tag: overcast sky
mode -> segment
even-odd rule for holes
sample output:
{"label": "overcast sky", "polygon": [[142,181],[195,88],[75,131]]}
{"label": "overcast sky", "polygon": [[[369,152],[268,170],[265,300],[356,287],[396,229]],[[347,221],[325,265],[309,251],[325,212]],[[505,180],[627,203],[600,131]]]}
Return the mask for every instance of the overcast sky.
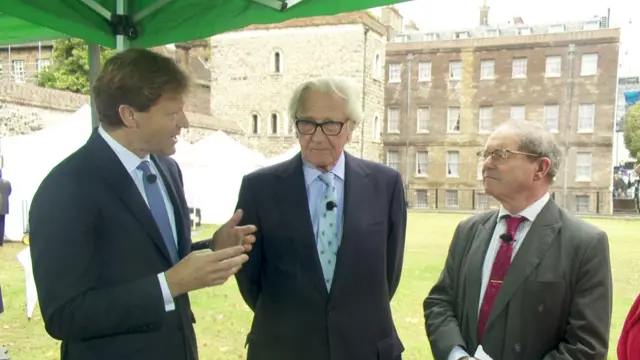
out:
{"label": "overcast sky", "polygon": [[[557,22],[586,20],[595,16],[605,16],[609,7],[611,12],[611,26],[622,28],[621,50],[620,57],[621,67],[620,76],[640,75],[640,0],[607,0],[603,1],[591,0],[486,0],[490,8],[489,23],[505,23],[517,16],[522,17],[525,23],[534,24],[541,24]],[[405,18],[409,18],[415,22],[421,30],[442,30],[475,27],[478,23],[479,17],[478,12],[483,0],[415,0],[395,5]]]}

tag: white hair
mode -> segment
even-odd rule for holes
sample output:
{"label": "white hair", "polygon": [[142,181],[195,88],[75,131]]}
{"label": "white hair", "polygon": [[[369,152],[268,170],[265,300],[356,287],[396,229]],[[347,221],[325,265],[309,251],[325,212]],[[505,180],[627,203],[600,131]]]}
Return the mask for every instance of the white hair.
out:
{"label": "white hair", "polygon": [[515,131],[520,136],[520,151],[522,151],[550,159],[550,166],[548,172],[548,178],[552,184],[556,176],[563,161],[563,153],[559,146],[556,142],[552,133],[546,127],[539,123],[525,120],[510,120],[498,126],[508,128]]}
{"label": "white hair", "polygon": [[364,117],[361,102],[360,91],[356,82],[352,78],[335,76],[333,77],[322,77],[308,80],[299,85],[294,91],[291,97],[288,108],[288,113],[293,123],[297,120],[297,114],[303,100],[306,91],[311,90],[326,93],[333,93],[344,99],[346,103],[348,119],[358,125]]}

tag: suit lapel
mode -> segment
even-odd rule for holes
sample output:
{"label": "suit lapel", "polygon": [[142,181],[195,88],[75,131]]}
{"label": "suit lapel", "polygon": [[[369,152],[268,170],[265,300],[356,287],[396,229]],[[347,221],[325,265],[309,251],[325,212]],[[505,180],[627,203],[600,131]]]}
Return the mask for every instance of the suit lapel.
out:
{"label": "suit lapel", "polygon": [[183,212],[182,210],[185,204],[179,201],[175,185],[174,177],[171,176],[171,173],[163,162],[159,161],[155,156],[151,156],[152,160],[156,166],[165,186],[165,188],[168,194],[174,210],[174,216],[176,228],[179,259],[181,259],[187,255],[190,251],[189,235],[190,227],[186,225],[183,216]]}
{"label": "suit lapel", "polygon": [[[345,292],[333,291],[334,288],[349,286],[344,282],[349,278],[344,275],[348,272],[348,263],[351,259],[359,257],[359,249],[361,245],[357,240],[362,239],[358,232],[367,227],[367,219],[362,210],[373,196],[375,196],[368,178],[369,172],[364,166],[362,162],[345,152],[345,173],[344,196],[343,225],[342,236],[337,256],[332,287],[331,295],[340,294]],[[347,272],[342,272],[344,268]]]}
{"label": "suit lapel", "polygon": [[520,248],[514,258],[494,303],[491,313],[487,322],[487,328],[495,317],[500,313],[510,300],[518,288],[537,266],[547,251],[550,246],[556,238],[560,225],[560,218],[559,209],[553,200],[550,199],[532,224]]}
{"label": "suit lapel", "polygon": [[470,248],[468,252],[467,264],[465,270],[465,308],[468,312],[470,329],[470,334],[474,345],[478,343],[477,335],[478,329],[478,317],[482,279],[482,272],[487,251],[491,241],[496,224],[498,212],[496,211],[490,216],[488,220],[478,226]]}
{"label": "suit lapel", "polygon": [[97,172],[102,176],[109,187],[111,187],[115,194],[145,230],[168,261],[172,262],[160,232],[147,205],[138,188],[120,160],[117,156],[96,130],[94,131],[87,144],[87,148],[95,159],[95,167]]}
{"label": "suit lapel", "polygon": [[308,199],[302,164],[301,153],[285,163],[283,171],[278,174],[280,181],[276,184],[277,190],[277,206],[281,215],[282,229],[289,229],[292,240],[300,255],[300,264],[321,296],[326,299],[328,295],[324,281],[320,261],[318,257],[311,217],[309,211]]}

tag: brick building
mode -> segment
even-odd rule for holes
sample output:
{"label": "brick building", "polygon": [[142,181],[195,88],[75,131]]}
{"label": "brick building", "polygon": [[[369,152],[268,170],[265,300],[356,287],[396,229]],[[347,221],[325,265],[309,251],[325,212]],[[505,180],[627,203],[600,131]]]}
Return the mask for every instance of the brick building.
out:
{"label": "brick building", "polygon": [[0,46],[0,81],[10,81],[18,83],[24,83],[35,84],[38,72],[51,65],[51,61],[53,53],[53,41],[41,41],[21,44]]}
{"label": "brick building", "polygon": [[552,187],[556,201],[571,211],[611,213],[612,151],[620,29],[605,28],[599,19],[576,23],[528,25],[520,18],[505,26],[489,26],[487,7],[481,9],[480,26],[459,31],[420,33],[414,31],[396,34],[386,50],[387,76],[383,138],[386,163],[402,172],[408,191],[408,200],[411,207],[475,209],[493,207],[497,203],[482,191],[481,166],[477,152],[482,149],[489,134],[497,125],[509,119],[526,119],[544,123],[555,134],[568,159]]}
{"label": "brick building", "polygon": [[217,35],[212,38],[212,58],[211,107],[214,118],[237,121],[246,133],[245,145],[268,156],[272,156],[284,152],[297,142],[287,107],[290,95],[297,85],[309,78],[332,75],[353,77],[362,87],[364,120],[356,131],[346,150],[357,156],[381,161],[380,125],[384,114],[384,56],[388,28],[367,12],[355,12],[326,17],[316,17],[292,20],[276,24],[250,26],[241,30]]}

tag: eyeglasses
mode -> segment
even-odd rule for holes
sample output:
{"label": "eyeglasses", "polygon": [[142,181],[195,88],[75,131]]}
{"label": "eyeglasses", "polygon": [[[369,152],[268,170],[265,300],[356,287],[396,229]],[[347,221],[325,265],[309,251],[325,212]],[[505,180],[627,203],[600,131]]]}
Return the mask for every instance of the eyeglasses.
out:
{"label": "eyeglasses", "polygon": [[508,158],[510,154],[517,155],[523,155],[538,158],[542,157],[539,155],[506,149],[496,149],[492,150],[487,150],[479,151],[477,154],[479,157],[485,160],[490,157],[495,164],[499,164],[503,162]]}
{"label": "eyeglasses", "polygon": [[329,136],[334,136],[338,135],[341,131],[346,122],[328,121],[320,123],[312,121],[306,120],[296,120],[295,124],[297,129],[300,134],[307,135],[313,135],[316,131],[319,126],[322,129],[323,133]]}

